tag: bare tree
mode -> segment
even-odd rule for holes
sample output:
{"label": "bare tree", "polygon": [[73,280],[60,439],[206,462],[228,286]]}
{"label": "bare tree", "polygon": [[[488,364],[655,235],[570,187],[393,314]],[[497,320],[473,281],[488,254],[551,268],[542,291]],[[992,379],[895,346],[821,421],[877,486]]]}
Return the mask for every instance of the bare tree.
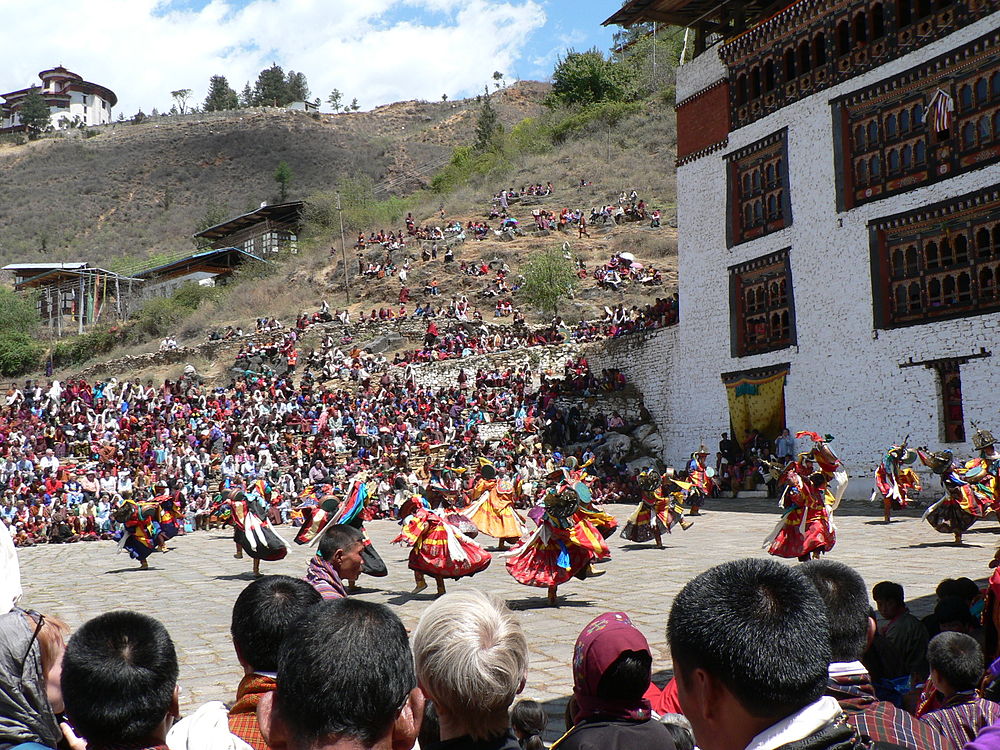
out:
{"label": "bare tree", "polygon": [[192,94],[192,89],[186,88],[188,89],[181,89],[170,92],[176,104],[179,114],[185,114],[187,111],[187,104],[188,100]]}

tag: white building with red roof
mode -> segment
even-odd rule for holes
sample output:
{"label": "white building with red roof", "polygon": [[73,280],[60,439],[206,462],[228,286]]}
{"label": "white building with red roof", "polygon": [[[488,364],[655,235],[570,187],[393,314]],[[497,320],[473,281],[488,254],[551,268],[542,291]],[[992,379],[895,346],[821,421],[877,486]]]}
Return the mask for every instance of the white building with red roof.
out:
{"label": "white building with red roof", "polygon": [[42,71],[38,75],[42,82],[41,86],[32,86],[0,95],[4,101],[0,104],[0,132],[21,129],[19,110],[25,98],[33,89],[37,89],[49,107],[52,126],[57,129],[68,127],[101,125],[112,122],[112,109],[117,103],[117,95],[107,87],[84,80],[81,76],[61,66]]}

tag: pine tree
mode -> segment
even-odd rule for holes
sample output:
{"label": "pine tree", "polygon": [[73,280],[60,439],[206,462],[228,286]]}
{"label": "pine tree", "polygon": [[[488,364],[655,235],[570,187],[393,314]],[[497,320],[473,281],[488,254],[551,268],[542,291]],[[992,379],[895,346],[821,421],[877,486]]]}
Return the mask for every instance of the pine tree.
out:
{"label": "pine tree", "polygon": [[288,100],[282,103],[286,104],[296,101],[307,101],[310,93],[305,74],[299,72],[289,71],[286,81],[285,98]]}
{"label": "pine tree", "polygon": [[29,92],[22,102],[18,112],[21,123],[25,128],[29,138],[35,138],[50,126],[50,110],[40,92],[40,88],[34,87]]}
{"label": "pine tree", "polygon": [[275,181],[278,183],[280,191],[280,199],[283,203],[287,199],[288,189],[293,177],[292,170],[286,162],[282,160],[277,167],[273,176]]}
{"label": "pine tree", "polygon": [[292,100],[287,99],[287,83],[283,69],[275,63],[269,68],[262,70],[259,74],[253,92],[253,101],[255,106],[283,106]]}
{"label": "pine tree", "polygon": [[361,108],[358,102],[357,98],[353,98],[349,108],[352,111],[357,111]]}
{"label": "pine tree", "polygon": [[503,126],[495,109],[492,105],[487,86],[486,91],[482,99],[482,103],[475,130],[475,139],[474,148],[478,151],[487,151],[495,141],[503,132]]}
{"label": "pine tree", "polygon": [[254,99],[253,92],[249,83],[247,81],[240,98],[240,106],[247,108],[254,106]]}
{"label": "pine tree", "polygon": [[334,112],[339,112],[342,106],[342,93],[338,89],[334,89],[330,94],[327,100]]}
{"label": "pine tree", "polygon": [[239,102],[237,94],[229,85],[225,76],[219,75],[213,75],[210,80],[209,90],[203,106],[205,112],[213,111],[230,110],[239,108]]}

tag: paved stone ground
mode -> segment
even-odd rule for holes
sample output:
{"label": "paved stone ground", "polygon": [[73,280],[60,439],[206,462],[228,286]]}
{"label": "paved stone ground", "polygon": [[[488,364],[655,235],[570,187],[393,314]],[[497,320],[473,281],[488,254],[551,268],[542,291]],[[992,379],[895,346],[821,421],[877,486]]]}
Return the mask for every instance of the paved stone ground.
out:
{"label": "paved stone ground", "polygon": [[[231,700],[240,676],[228,632],[232,604],[239,592],[252,580],[249,560],[234,560],[230,531],[193,533],[173,540],[174,551],[150,558],[152,570],[143,572],[110,542],[32,548],[20,550],[25,605],[62,617],[75,627],[96,614],[115,608],[130,608],[155,616],[166,625],[176,643],[181,664],[182,709],[188,710],[210,699]],[[552,715],[561,717],[572,683],[570,664],[574,640],[584,625],[601,611],[626,610],[650,640],[658,680],[671,668],[663,631],[672,598],[684,583],[713,564],[738,557],[766,555],[760,546],[779,516],[773,500],[718,500],[710,502],[705,515],[690,530],[667,536],[665,550],[625,542],[615,535],[609,541],[613,557],[603,577],[565,584],[559,608],[547,607],[544,590],[520,586],[507,574],[501,557],[495,555],[492,567],[474,578],[447,583],[450,591],[475,586],[504,598],[518,613],[531,643],[531,666],[524,695],[543,702]],[[982,583],[1000,533],[995,521],[981,522],[973,528],[960,548],[919,519],[917,511],[887,527],[872,507],[853,503],[837,511],[838,543],[831,557],[858,568],[870,586],[886,578],[903,583],[915,614],[923,615],[933,607],[935,586],[941,578],[967,576]],[[389,566],[388,578],[362,578],[362,598],[390,605],[411,630],[432,596],[409,596],[414,581],[406,565],[408,549],[390,544],[399,527],[392,521],[375,521],[367,527],[374,544]],[[310,551],[295,544],[282,562],[261,564],[265,573],[303,574]],[[623,522],[632,509],[617,504],[609,509]],[[552,720],[549,735],[556,736],[562,720]],[[283,536],[291,540],[291,527],[278,527]]]}

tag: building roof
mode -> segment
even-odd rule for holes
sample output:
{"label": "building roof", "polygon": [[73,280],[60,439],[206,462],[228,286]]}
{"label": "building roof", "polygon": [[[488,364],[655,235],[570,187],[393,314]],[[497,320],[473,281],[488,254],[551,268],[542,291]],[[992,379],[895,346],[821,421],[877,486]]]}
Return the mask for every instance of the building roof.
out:
{"label": "building roof", "polygon": [[87,262],[39,262],[37,263],[21,263],[9,264],[5,266],[0,270],[13,272],[34,270],[40,272],[47,270],[62,269],[78,269],[90,266]]}
{"label": "building roof", "polygon": [[194,237],[217,240],[235,233],[241,230],[267,220],[282,222],[297,220],[304,206],[304,202],[299,201],[280,204],[267,205],[204,230],[195,234]]}
{"label": "building roof", "polygon": [[[602,25],[614,25],[629,26],[643,22],[659,22],[688,27],[693,26],[700,21],[719,18],[726,6],[738,4],[733,0],[627,0],[617,12],[604,21]],[[749,0],[741,3],[748,25],[765,15],[769,15],[790,4],[791,0]]]}
{"label": "building roof", "polygon": [[111,271],[83,263],[84,264],[67,264],[67,267],[60,268],[58,267],[30,276],[15,284],[15,290],[20,291],[24,289],[49,286],[59,283],[69,278],[75,278],[87,276],[96,276],[132,282],[142,281],[142,279],[121,275]]}
{"label": "building roof", "polygon": [[248,259],[264,262],[269,262],[240,248],[228,247],[207,250],[188,255],[153,267],[134,272],[134,276],[143,280],[152,280],[164,276],[168,276],[188,269],[195,266],[203,266],[214,267],[221,271],[232,267],[231,261],[237,256],[245,256],[239,260]]}

